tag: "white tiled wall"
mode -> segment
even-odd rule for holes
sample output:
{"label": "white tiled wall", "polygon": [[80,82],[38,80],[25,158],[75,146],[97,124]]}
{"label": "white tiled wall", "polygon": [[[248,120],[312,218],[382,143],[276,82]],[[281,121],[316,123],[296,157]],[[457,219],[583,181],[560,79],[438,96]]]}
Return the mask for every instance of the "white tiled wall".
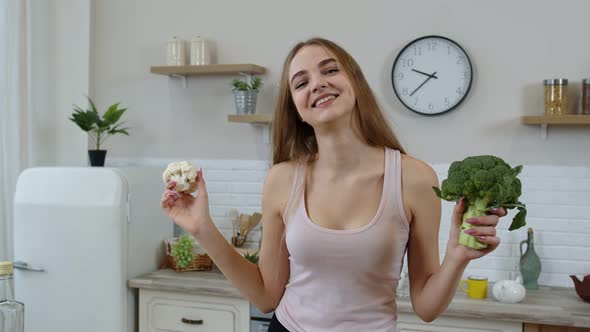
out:
{"label": "white tiled wall", "polygon": [[[473,274],[485,275],[492,281],[515,277],[518,272],[519,252],[519,242],[527,238],[526,229],[532,227],[535,233],[535,248],[541,258],[542,264],[541,284],[546,285],[572,287],[569,274],[590,274],[590,168],[582,167],[567,167],[525,166],[520,177],[523,183],[523,194],[520,199],[527,204],[527,227],[515,231],[509,232],[508,227],[515,212],[502,219],[498,229],[502,242],[497,250],[483,258],[471,262],[466,271],[466,275]],[[214,220],[227,239],[231,233],[231,225],[226,214],[230,208],[236,208],[243,213],[260,212],[261,197],[263,184],[269,165],[268,161],[236,160],[194,160],[193,162],[202,167],[210,196],[211,213]],[[451,212],[454,204],[443,200],[442,220],[439,247],[442,261],[448,235]],[[108,165],[160,165],[164,168],[170,160],[157,159],[143,160],[127,160],[120,159],[108,161]],[[441,182],[446,176],[447,164],[433,165]],[[260,238],[259,228],[251,234],[249,246],[256,246]]]}

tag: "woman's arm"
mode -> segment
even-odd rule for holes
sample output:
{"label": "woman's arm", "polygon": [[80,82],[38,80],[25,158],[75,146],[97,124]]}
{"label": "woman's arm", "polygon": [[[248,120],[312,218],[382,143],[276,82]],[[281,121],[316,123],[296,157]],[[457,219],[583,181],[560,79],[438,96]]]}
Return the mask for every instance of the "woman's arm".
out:
{"label": "woman's arm", "polygon": [[[209,213],[198,213],[194,212],[188,216],[174,218],[175,214],[169,213],[172,219],[193,235],[227,279],[239,290],[241,294],[263,312],[269,312],[275,309],[283,294],[289,275],[289,264],[287,252],[283,239],[284,225],[281,213],[289,193],[292,176],[292,166],[287,164],[280,164],[272,167],[269,171],[264,184],[262,203],[262,220],[263,234],[258,265],[254,264],[246,259],[232,247],[230,243],[224,238],[210,218]],[[189,202],[189,209],[196,209],[200,206],[202,212],[208,204],[208,196],[204,180],[200,179],[198,199],[203,200],[199,203],[195,202]],[[198,222],[192,219],[192,215],[200,215],[202,220]]]}
{"label": "woman's arm", "polygon": [[[476,250],[468,249],[458,244],[458,239],[464,207],[461,201],[454,207],[446,253],[441,265],[439,261],[438,238],[441,215],[441,200],[435,195],[432,186],[440,187],[435,171],[428,165],[410,157],[406,157],[402,168],[403,198],[411,213],[410,237],[408,247],[408,268],[410,284],[410,295],[414,311],[423,321],[430,322],[437,318],[447,307],[452,300],[459,282],[468,263],[472,259],[480,257],[494,250],[500,242],[496,236],[495,229],[498,219],[498,215],[490,215],[480,218],[481,225],[488,225],[476,236],[484,236],[483,241],[489,244],[488,250]],[[505,211],[501,211],[497,214],[504,215]]]}

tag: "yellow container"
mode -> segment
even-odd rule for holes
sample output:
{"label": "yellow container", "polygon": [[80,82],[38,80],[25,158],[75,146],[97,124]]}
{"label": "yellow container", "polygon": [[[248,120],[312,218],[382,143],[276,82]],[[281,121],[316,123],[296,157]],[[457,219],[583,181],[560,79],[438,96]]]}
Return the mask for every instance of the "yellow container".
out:
{"label": "yellow container", "polygon": [[568,79],[548,79],[544,81],[544,106],[546,115],[563,115],[567,114],[567,93]]}
{"label": "yellow container", "polygon": [[485,299],[487,296],[488,281],[486,277],[480,276],[470,276],[465,280],[461,280],[459,283],[459,287],[463,292],[467,293],[468,297],[476,299]]}

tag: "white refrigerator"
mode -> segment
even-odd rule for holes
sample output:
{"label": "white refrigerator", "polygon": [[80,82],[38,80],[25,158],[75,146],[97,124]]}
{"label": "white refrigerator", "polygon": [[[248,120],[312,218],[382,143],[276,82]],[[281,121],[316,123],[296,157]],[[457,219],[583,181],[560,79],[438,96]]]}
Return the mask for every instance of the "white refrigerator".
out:
{"label": "white refrigerator", "polygon": [[118,332],[136,331],[136,293],[127,287],[127,280],[158,269],[164,260],[163,240],[172,236],[173,226],[159,208],[159,201],[163,186],[160,169],[69,168],[49,167],[27,169],[21,173],[18,179],[14,203],[14,235],[15,297],[25,304],[25,332]]}

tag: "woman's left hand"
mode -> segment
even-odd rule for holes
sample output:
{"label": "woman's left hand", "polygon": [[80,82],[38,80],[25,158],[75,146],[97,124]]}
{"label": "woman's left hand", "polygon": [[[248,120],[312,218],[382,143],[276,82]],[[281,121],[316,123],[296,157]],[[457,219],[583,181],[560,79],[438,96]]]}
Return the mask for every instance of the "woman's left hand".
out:
{"label": "woman's left hand", "polygon": [[447,245],[447,255],[452,255],[453,258],[466,263],[471,260],[479,258],[491,252],[497,248],[500,243],[500,238],[496,236],[496,227],[500,217],[507,215],[506,210],[502,208],[496,209],[492,209],[488,215],[475,218],[467,222],[477,227],[467,230],[469,235],[474,236],[481,242],[487,244],[487,248],[478,250],[472,249],[459,244],[459,233],[462,232],[461,227],[463,215],[465,207],[464,199],[462,199],[454,206],[452,217],[448,244]]}

